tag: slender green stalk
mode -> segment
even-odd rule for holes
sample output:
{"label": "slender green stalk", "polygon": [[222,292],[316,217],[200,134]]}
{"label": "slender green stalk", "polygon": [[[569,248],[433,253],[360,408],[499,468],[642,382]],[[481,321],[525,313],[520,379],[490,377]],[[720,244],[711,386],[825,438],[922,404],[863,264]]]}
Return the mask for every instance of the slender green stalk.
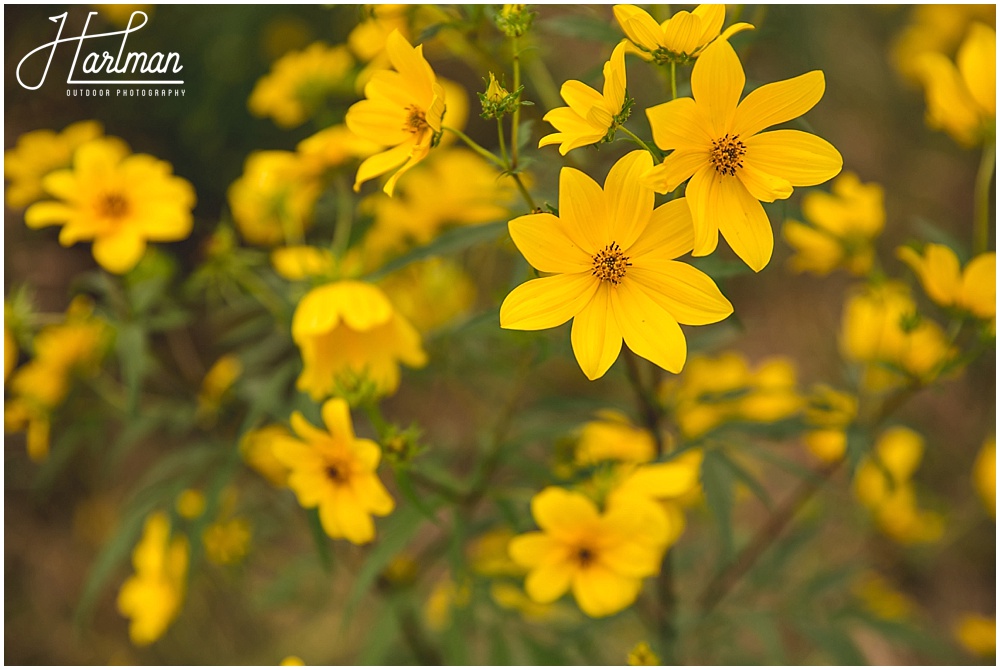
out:
{"label": "slender green stalk", "polygon": [[991,191],[990,186],[995,169],[995,141],[988,141],[984,146],[981,160],[975,183],[975,202],[972,249],[974,255],[985,253],[988,249],[989,241],[989,215]]}
{"label": "slender green stalk", "polygon": [[461,139],[470,148],[480,155],[503,169],[507,169],[506,163],[494,154],[477,143],[460,130],[446,126],[441,127],[445,131],[451,132]]}
{"label": "slender green stalk", "polygon": [[[521,94],[518,94],[518,99],[511,118],[512,129],[511,130],[511,158],[510,169],[515,171],[518,165],[518,142]],[[521,87],[521,77],[518,38],[514,37],[512,39],[513,65],[513,90],[516,91]]]}
{"label": "slender green stalk", "polygon": [[677,84],[676,67],[676,63],[672,61],[671,64],[670,74],[671,86],[671,92],[672,100],[677,98]]}
{"label": "slender green stalk", "polygon": [[532,197],[523,183],[520,177],[520,175],[515,173],[511,175],[515,182],[522,197],[532,212],[536,211],[539,209],[536,205]]}
{"label": "slender green stalk", "polygon": [[499,146],[502,158],[504,163],[509,165],[509,160],[506,148],[505,137],[503,130],[502,118],[497,118],[497,125]]}
{"label": "slender green stalk", "polygon": [[651,147],[643,140],[623,125],[617,127],[630,138],[654,157],[654,161],[659,161],[659,153]]}

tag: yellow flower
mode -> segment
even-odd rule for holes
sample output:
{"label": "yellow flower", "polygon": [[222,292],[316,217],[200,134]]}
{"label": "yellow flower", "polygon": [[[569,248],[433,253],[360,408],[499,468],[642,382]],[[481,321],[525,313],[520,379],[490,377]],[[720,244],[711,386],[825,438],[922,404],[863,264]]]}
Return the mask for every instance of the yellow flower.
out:
{"label": "yellow flower", "polygon": [[186,489],[178,495],[175,505],[178,514],[185,519],[192,520],[199,518],[204,512],[206,508],[206,500],[204,494],[200,491],[196,489]]}
{"label": "yellow flower", "polygon": [[645,11],[633,5],[615,5],[614,10],[615,18],[633,46],[630,51],[659,64],[674,62],[684,63],[698,56],[708,44],[717,39],[725,40],[742,30],[753,29],[752,25],[745,23],[734,24],[720,35],[725,18],[725,5],[701,4],[693,12],[683,11],[676,12],[671,18],[659,24]]}
{"label": "yellow flower", "polygon": [[807,112],[820,100],[826,87],[823,72],[815,71],[787,80],[762,86],[739,101],[746,80],[739,58],[726,40],[718,40],[702,52],[692,71],[691,80],[693,98],[681,98],[647,109],[654,140],[661,149],[674,151],[648,173],[647,180],[660,193],[672,191],[690,177],[686,192],[695,228],[694,256],[709,255],[716,247],[720,231],[737,255],[755,271],[763,269],[770,260],[773,247],[771,224],[759,201],[769,202],[790,197],[794,187],[820,184],[840,173],[843,161],[838,151],[828,142],[807,132],[785,129],[761,133],[765,128],[790,120]]}
{"label": "yellow flower", "polygon": [[514,184],[510,179],[498,180],[495,168],[471,151],[455,148],[438,152],[422,166],[411,173],[392,198],[379,193],[366,200],[365,205],[374,216],[374,221],[364,240],[364,251],[378,258],[398,253],[413,245],[426,245],[449,225],[475,225],[501,220],[510,216],[509,204],[516,195]]}
{"label": "yellow flower", "polygon": [[795,249],[796,255],[789,260],[789,265],[794,272],[809,272],[823,277],[840,266],[855,275],[865,275],[871,268],[874,257],[873,241],[881,233],[885,220],[883,187],[874,183],[863,184],[854,173],[844,172],[832,183],[832,193],[810,192],[802,199],[802,213],[811,226],[795,220],[788,220],[783,227],[782,234],[787,243]]}
{"label": "yellow flower", "polygon": [[995,5],[929,4],[913,6],[910,22],[901,32],[893,47],[893,59],[896,66],[904,76],[916,83],[920,82],[920,63],[922,55],[929,52],[948,54],[954,53],[967,33],[970,24],[975,21],[980,21],[989,25],[995,25]]}
{"label": "yellow flower", "polygon": [[203,533],[202,538],[206,556],[211,562],[220,565],[232,565],[238,563],[246,556],[251,538],[251,528],[249,523],[246,519],[239,517],[226,520],[219,520],[209,525]]}
{"label": "yellow flower", "polygon": [[627,664],[631,666],[654,666],[662,664],[659,657],[654,653],[646,642],[640,642],[628,653],[627,660]]}
{"label": "yellow flower", "polygon": [[326,170],[342,166],[349,161],[366,158],[381,150],[382,145],[357,136],[342,124],[324,129],[300,142],[296,148],[307,174],[321,175]]}
{"label": "yellow flower", "polygon": [[72,169],[56,170],[43,179],[44,189],[60,200],[39,202],[29,207],[25,214],[25,222],[31,229],[62,224],[59,240],[64,247],[80,241],[93,240],[92,252],[96,261],[108,271],[121,275],[132,269],[143,256],[148,241],[177,241],[189,237],[193,223],[191,211],[195,203],[195,194],[190,182],[173,175],[171,164],[144,154],[130,154],[127,145],[116,138],[100,138],[81,145],[74,155]]}
{"label": "yellow flower", "polygon": [[996,656],[996,623],[995,618],[972,613],[968,613],[963,615],[953,629],[954,637],[964,649],[973,655],[985,658]]}
{"label": "yellow flower", "polygon": [[273,250],[270,257],[271,263],[276,273],[286,279],[293,281],[299,281],[313,277],[320,277],[332,274],[336,267],[336,260],[332,252],[328,249],[303,245],[297,246],[281,247]]}
{"label": "yellow flower", "polygon": [[300,125],[324,110],[330,96],[340,91],[349,91],[349,84],[346,80],[353,65],[353,60],[346,46],[333,47],[317,41],[303,50],[286,54],[274,63],[269,73],[257,81],[248,101],[249,110],[257,117],[272,117],[276,124],[284,128],[292,128]]}
{"label": "yellow flower", "polygon": [[246,433],[240,441],[239,450],[246,463],[269,481],[274,487],[283,487],[287,484],[288,468],[275,454],[275,448],[279,439],[289,437],[289,431],[283,426],[272,424]]}
{"label": "yellow flower", "polygon": [[531,504],[532,514],[541,531],[518,535],[509,544],[510,556],[529,571],[525,583],[526,593],[537,603],[552,603],[570,589],[583,613],[595,618],[613,614],[631,605],[638,595],[644,578],[658,573],[662,554],[661,544],[666,532],[658,517],[650,514],[647,504],[628,501],[609,506],[602,514],[593,502],[581,494],[554,487],[548,487],[533,497]]}
{"label": "yellow flower", "polygon": [[292,323],[292,336],[302,353],[304,368],[296,386],[317,401],[332,394],[340,387],[348,387],[359,379],[374,384],[376,393],[386,395],[395,392],[399,384],[399,361],[411,367],[422,367],[428,361],[419,334],[409,322],[397,312],[383,292],[375,286],[361,282],[348,280],[324,285],[311,290],[297,306]]}
{"label": "yellow flower", "polygon": [[625,415],[615,410],[603,410],[597,414],[601,419],[586,423],[582,428],[575,450],[575,460],[578,465],[590,465],[609,460],[637,463],[652,461],[656,456],[656,446],[653,436],[646,430],[634,427]]}
{"label": "yellow flower", "polygon": [[967,36],[959,49],[954,64],[943,54],[932,52],[919,55],[916,67],[925,89],[928,125],[945,131],[961,144],[969,146],[985,140],[993,131],[995,124],[996,92],[996,37],[994,29],[977,21],[971,25]]}
{"label": "yellow flower", "polygon": [[957,256],[948,246],[927,243],[922,256],[910,247],[899,247],[897,254],[918,276],[928,297],[941,307],[952,307],[968,312],[981,319],[995,319],[996,303],[996,253],[992,252],[977,255],[962,272]]}
{"label": "yellow flower", "polygon": [[230,353],[219,358],[206,373],[197,400],[197,413],[200,418],[211,420],[219,412],[224,397],[243,372],[243,366],[238,357]]}
{"label": "yellow flower", "polygon": [[809,398],[805,413],[806,424],[814,428],[804,434],[803,439],[808,450],[817,458],[828,463],[833,463],[843,458],[847,447],[846,428],[856,419],[858,408],[858,399],[850,394],[838,391],[821,383],[815,387]]}
{"label": "yellow flower", "polygon": [[881,576],[873,572],[868,572],[861,576],[852,586],[852,591],[866,609],[879,618],[890,621],[903,621],[912,617],[918,608],[911,598],[895,589]]}
{"label": "yellow flower", "polygon": [[648,152],[635,150],[613,165],[603,189],[586,174],[568,167],[560,171],[559,214],[532,214],[509,221],[509,230],[515,244],[533,267],[555,275],[532,280],[514,289],[501,305],[500,320],[502,328],[534,330],[556,327],[573,318],[571,341],[578,363],[589,380],[600,378],[618,357],[623,341],[632,351],[671,372],[680,372],[686,359],[686,341],[678,324],[701,325],[720,321],[732,313],[732,306],[707,275],[689,265],[673,260],[691,250],[694,237],[686,199],[678,199],[653,209],[654,193],[639,182],[639,177],[653,164]]}
{"label": "yellow flower", "polygon": [[129,630],[131,641],[138,646],[146,646],[160,638],[178,614],[184,599],[189,558],[188,541],[182,534],[171,537],[170,523],[166,514],[156,511],[146,519],[142,539],[133,551],[132,558],[135,574],[128,578],[118,593],[117,606],[120,613],[131,619]]}
{"label": "yellow flower", "polygon": [[297,656],[286,656],[280,663],[281,666],[304,666],[305,664],[301,658]]}
{"label": "yellow flower", "polygon": [[542,604],[534,601],[519,587],[511,583],[498,581],[490,583],[490,598],[501,608],[518,612],[527,622],[534,623],[551,622],[559,617],[560,613],[553,604]]}
{"label": "yellow flower", "polygon": [[569,106],[552,109],[542,118],[560,131],[544,136],[539,142],[538,147],[560,144],[559,151],[562,156],[576,148],[609,140],[617,127],[623,123],[629,112],[625,107],[626,98],[625,42],[615,47],[609,61],[604,64],[604,86],[603,94],[577,80],[569,80],[562,85],[560,95]]}
{"label": "yellow flower", "polygon": [[395,29],[386,40],[386,52],[395,71],[384,70],[375,73],[365,87],[365,99],[355,104],[348,110],[345,121],[350,130],[359,136],[392,148],[368,158],[359,166],[353,190],[358,191],[362,183],[389,172],[393,173],[385,185],[384,191],[391,196],[399,177],[427,156],[432,145],[439,139],[446,110],[446,93],[422,54],[422,45],[415,48]]}
{"label": "yellow flower", "polygon": [[4,371],[4,383],[6,383],[17,364],[19,356],[19,351],[16,339],[12,331],[5,322],[4,329],[4,360],[5,364]]}
{"label": "yellow flower", "polygon": [[43,177],[54,170],[70,167],[73,154],[78,147],[101,136],[103,132],[102,125],[96,121],[84,121],[69,125],[60,133],[45,129],[29,132],[19,136],[15,147],[4,152],[4,177],[11,182],[6,189],[6,204],[12,208],[22,208],[45,197],[45,190],[42,184]]}
{"label": "yellow flower", "polygon": [[4,433],[26,432],[26,445],[29,458],[36,463],[42,462],[47,458],[50,447],[50,431],[51,427],[49,411],[45,408],[21,399],[14,399],[5,403],[4,412]]}
{"label": "yellow flower", "polygon": [[977,456],[974,463],[972,477],[974,487],[987,511],[995,518],[996,514],[996,459],[995,438],[990,438],[984,443]]}
{"label": "yellow flower", "polygon": [[522,576],[526,571],[511,559],[507,550],[508,544],[514,536],[513,531],[505,527],[499,527],[485,533],[476,538],[470,545],[467,552],[471,569],[475,572],[488,577],[509,576]]}
{"label": "yellow flower", "polygon": [[469,586],[465,583],[458,584],[449,576],[445,576],[436,583],[432,589],[424,606],[424,617],[430,630],[437,632],[443,631],[451,625],[453,609],[462,609],[468,605],[471,597]]}
{"label": "yellow flower", "polygon": [[320,186],[311,173],[310,166],[300,155],[286,151],[258,151],[250,154],[244,164],[243,174],[230,185],[227,193],[233,219],[242,236],[250,243],[263,246],[275,246],[283,242],[293,244],[301,242],[305,230],[311,225],[314,205],[320,193]]}
{"label": "yellow flower", "polygon": [[323,529],[331,538],[345,538],[355,544],[364,544],[374,539],[375,531],[372,515],[385,516],[393,511],[395,503],[375,473],[382,455],[379,446],[371,440],[355,438],[349,407],[345,401],[335,397],[322,405],[322,416],[327,430],[315,428],[298,411],[292,414],[291,425],[298,437],[277,438],[275,454],[291,471],[287,484],[295,493],[302,507],[317,508]]}
{"label": "yellow flower", "polygon": [[389,297],[399,313],[411,323],[421,334],[426,334],[454,321],[470,309],[475,299],[475,286],[471,278],[456,264],[442,257],[432,257],[419,261],[413,262],[380,280],[379,286]]}
{"label": "yellow flower", "polygon": [[348,36],[347,45],[358,59],[369,64],[358,74],[357,83],[359,90],[367,83],[375,72],[388,68],[390,64],[386,44],[389,36],[396,30],[404,37],[409,38],[407,11],[410,6],[396,4],[370,5],[371,16],[357,25]]}

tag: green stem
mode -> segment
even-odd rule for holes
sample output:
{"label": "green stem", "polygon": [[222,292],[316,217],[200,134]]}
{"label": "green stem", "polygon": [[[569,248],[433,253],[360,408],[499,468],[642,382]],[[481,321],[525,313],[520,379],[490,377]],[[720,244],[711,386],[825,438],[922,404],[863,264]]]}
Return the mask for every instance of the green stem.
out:
{"label": "green stem", "polygon": [[497,117],[497,124],[499,147],[503,161],[506,165],[510,164],[507,152],[506,150],[505,137],[503,130],[502,118]]}
{"label": "green stem", "polygon": [[672,61],[671,64],[670,74],[671,86],[671,92],[672,100],[677,98],[677,86],[676,67],[676,63]]}
{"label": "green stem", "polygon": [[640,146],[651,154],[655,161],[659,162],[659,153],[651,147],[643,140],[623,125],[617,127]]}
{"label": "green stem", "polygon": [[507,166],[503,160],[477,143],[460,130],[443,125],[442,130],[451,132],[461,139],[470,148],[480,155],[503,169],[507,169]]}
{"label": "green stem", "polygon": [[538,209],[532,197],[526,188],[521,179],[519,174],[515,173],[511,175],[515,182],[522,197],[532,212],[536,212]]}
{"label": "green stem", "polygon": [[[518,94],[517,103],[512,114],[511,121],[512,125],[511,138],[511,157],[510,170],[516,170],[518,163],[518,142],[521,94]],[[518,38],[512,38],[513,61],[513,90],[516,91],[520,89],[521,83],[521,79]]]}
{"label": "green stem", "polygon": [[975,183],[975,212],[972,249],[975,256],[984,253],[988,250],[989,240],[989,221],[990,195],[992,191],[990,187],[995,167],[995,141],[988,141],[984,146],[981,160]]}

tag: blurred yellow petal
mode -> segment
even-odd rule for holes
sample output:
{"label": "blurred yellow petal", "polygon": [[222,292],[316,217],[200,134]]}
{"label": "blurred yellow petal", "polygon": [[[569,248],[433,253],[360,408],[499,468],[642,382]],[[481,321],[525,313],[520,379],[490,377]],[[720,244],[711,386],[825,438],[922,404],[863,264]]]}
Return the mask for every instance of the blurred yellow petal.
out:
{"label": "blurred yellow petal", "polygon": [[500,320],[502,328],[521,330],[537,330],[555,327],[561,325],[581,312],[597,290],[600,283],[588,272],[572,274],[564,274],[531,280],[517,287],[505,298],[500,310]]}
{"label": "blurred yellow petal", "polygon": [[545,213],[522,216],[509,221],[508,228],[512,239],[519,250],[533,267],[543,272],[572,274],[589,271],[593,263],[591,255],[579,247],[566,232],[562,220],[554,215]]}

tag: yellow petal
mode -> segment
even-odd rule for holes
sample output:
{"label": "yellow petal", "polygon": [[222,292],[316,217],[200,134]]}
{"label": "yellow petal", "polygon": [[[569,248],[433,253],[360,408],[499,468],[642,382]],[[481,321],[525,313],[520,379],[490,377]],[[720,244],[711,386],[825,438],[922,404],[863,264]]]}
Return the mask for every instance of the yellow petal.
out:
{"label": "yellow petal", "polygon": [[664,46],[669,50],[676,53],[693,54],[701,44],[700,40],[703,30],[702,18],[684,10],[677,12],[668,20],[662,24]]}
{"label": "yellow petal", "polygon": [[608,219],[604,193],[599,185],[587,175],[577,169],[565,167],[561,169],[559,183],[559,216],[565,222],[567,233],[576,240],[585,251],[595,253],[613,241],[608,236]]}
{"label": "yellow petal", "polygon": [[712,279],[704,273],[689,265],[675,261],[665,261],[659,269],[630,268],[628,278],[639,283],[647,294],[672,315],[679,323],[687,325],[704,325],[721,321],[728,317],[734,311],[732,305],[722,294]]}
{"label": "yellow petal", "polygon": [[748,138],[768,127],[782,123],[803,115],[819,102],[825,92],[825,79],[823,73],[817,70],[789,79],[764,85],[749,93],[737,108],[733,124],[733,131],[743,138]]}
{"label": "yellow petal", "polygon": [[574,318],[571,333],[571,342],[575,356],[583,372],[591,380],[598,379],[607,371],[617,358],[621,348],[622,336],[610,311],[610,292],[615,290],[608,282],[600,281],[596,292],[590,302]]}
{"label": "yellow petal", "polygon": [[675,498],[685,494],[696,487],[699,481],[700,471],[698,464],[687,461],[674,461],[670,462],[641,466],[620,486],[632,493],[653,498]]}
{"label": "yellow petal", "polygon": [[[660,567],[660,553],[643,544],[634,541],[621,543],[616,546],[604,549],[600,552],[598,560],[601,565],[616,574],[632,578],[641,578],[657,574]],[[654,503],[648,508],[662,515],[662,511],[655,509],[659,506]]]}
{"label": "yellow petal", "polygon": [[93,244],[92,251],[95,260],[104,268],[110,272],[117,274],[123,274],[135,267],[141,259],[146,250],[146,241],[134,229],[123,228],[113,234],[96,238]]}
{"label": "yellow petal", "polygon": [[996,305],[996,255],[993,251],[975,257],[968,265],[963,274],[961,292],[961,305],[980,318],[987,319],[995,317]]}
{"label": "yellow petal", "polygon": [[984,24],[976,22],[970,26],[969,33],[956,55],[956,63],[966,86],[974,100],[991,116],[995,116],[996,98],[996,35],[994,30]]}
{"label": "yellow petal", "polygon": [[906,247],[898,249],[897,256],[910,266],[920,279],[926,293],[935,303],[944,306],[954,305],[960,294],[961,286],[960,264],[958,258],[950,248],[939,244],[927,244],[922,258],[913,249]]}
{"label": "yellow petal", "polygon": [[749,163],[743,167],[737,170],[737,176],[752,196],[761,201],[772,202],[777,199],[786,199],[793,193],[792,185],[786,180],[766,173],[753,164]]}
{"label": "yellow petal", "polygon": [[564,222],[553,214],[543,213],[522,216],[510,221],[508,227],[512,239],[527,261],[536,269],[543,272],[571,274],[590,271],[593,261],[592,256],[581,249],[566,232]]}
{"label": "yellow petal", "polygon": [[500,310],[501,328],[521,330],[539,330],[559,326],[578,314],[590,300],[600,282],[587,272],[572,274],[563,274],[531,280],[515,288],[505,299]]}
{"label": "yellow petal", "polygon": [[365,544],[373,540],[375,535],[375,528],[372,516],[363,508],[349,491],[344,489],[339,494],[333,504],[334,512],[338,525],[344,537],[354,544]]}
{"label": "yellow petal", "polygon": [[371,156],[364,160],[358,169],[353,187],[355,192],[359,191],[362,183],[400,167],[409,159],[412,144],[404,143],[380,153]]}
{"label": "yellow petal", "polygon": [[604,66],[604,76],[605,80],[603,94],[605,108],[615,116],[622,110],[625,100],[627,81],[625,65],[625,54],[627,42],[623,41],[615,47],[608,62]]}
{"label": "yellow petal", "polygon": [[354,433],[348,404],[342,399],[338,398],[334,398],[327,401],[322,407],[321,412],[323,420],[328,430],[332,436],[349,441],[354,440]]}
{"label": "yellow petal", "polygon": [[[372,141],[384,146],[396,145],[405,143],[411,138],[412,134],[405,130],[407,119],[407,114],[405,106],[392,103],[384,99],[367,99],[358,102],[351,106],[345,117],[345,123],[350,131],[358,137]],[[386,76],[396,74],[389,72],[384,72]]]}
{"label": "yellow petal", "polygon": [[335,505],[331,503],[327,503],[319,506],[319,513],[320,521],[324,531],[330,538],[340,538],[344,537],[344,533],[340,526],[339,519],[337,514]]}
{"label": "yellow petal", "polygon": [[699,46],[707,43],[714,38],[719,35],[725,20],[725,6],[718,4],[700,4],[691,13],[701,19],[701,34],[698,41]]}
{"label": "yellow petal", "polygon": [[[373,472],[377,467],[381,457],[381,448],[373,441],[365,438],[359,439],[354,439],[352,431],[352,440],[351,449],[353,453],[353,457],[357,464],[361,466],[364,470]],[[339,434],[331,433],[336,436]]]}
{"label": "yellow petal", "polygon": [[609,173],[605,182],[605,192],[609,218],[611,223],[610,235],[612,240],[624,249],[632,245],[646,227],[652,215],[655,197],[654,192],[642,183],[642,176],[652,168],[652,159],[649,153],[643,150],[637,150],[627,154],[615,163]]}
{"label": "yellow petal", "polygon": [[723,180],[719,193],[719,230],[730,246],[743,261],[757,273],[769,263],[773,249],[773,234],[770,222],[760,202],[749,193],[740,181],[734,179]]}
{"label": "yellow petal", "polygon": [[300,411],[294,411],[290,418],[290,423],[293,430],[303,441],[310,444],[327,441],[330,438],[328,434],[310,423]]}
{"label": "yellow petal", "polygon": [[530,532],[511,539],[508,545],[508,553],[514,562],[526,568],[532,568],[541,564],[552,563],[561,557],[563,545],[545,533],[539,532]]}
{"label": "yellow petal", "polygon": [[654,141],[659,148],[666,150],[674,149],[703,152],[707,155],[714,138],[709,118],[705,114],[703,105],[690,98],[679,98],[671,101],[647,108],[646,112],[651,128]]}
{"label": "yellow petal", "polygon": [[30,206],[26,211],[24,217],[27,227],[34,229],[55,225],[65,224],[74,214],[74,209],[61,202],[46,201],[36,203]]}
{"label": "yellow petal", "polygon": [[623,576],[608,569],[597,562],[578,571],[573,579],[573,594],[582,611],[592,617],[603,617],[617,612],[631,605],[635,600],[641,588],[641,579]]}
{"label": "yellow petal", "polygon": [[597,521],[599,515],[597,508],[591,500],[582,494],[565,490],[558,487],[551,486],[544,489],[532,498],[531,507],[533,517],[540,528],[554,537],[575,539],[578,527]]}
{"label": "yellow petal", "polygon": [[663,36],[661,28],[651,16],[643,10],[633,5],[616,5],[613,9],[615,17],[623,31],[631,41],[649,51],[654,51],[661,46]]}
{"label": "yellow petal", "polygon": [[692,251],[694,242],[694,229],[687,198],[680,198],[664,204],[654,210],[646,227],[633,245],[625,249],[625,253],[629,256],[634,268],[655,267],[664,261],[672,260]]}
{"label": "yellow petal", "polygon": [[632,281],[627,274],[625,279],[611,294],[612,309],[626,345],[636,354],[675,374],[680,372],[684,365],[687,351],[685,338],[675,318],[648,295],[639,282]]}
{"label": "yellow petal", "polygon": [[560,95],[575,112],[585,117],[590,110],[595,107],[601,107],[603,104],[603,97],[598,91],[577,80],[568,80],[562,86],[560,90]]}
{"label": "yellow petal", "polygon": [[532,600],[538,603],[551,603],[561,597],[569,588],[574,572],[569,564],[556,564],[554,565],[541,565],[530,572],[526,578],[525,585],[525,591]]}
{"label": "yellow petal", "polygon": [[747,153],[744,159],[744,163],[771,175],[787,180],[793,186],[810,186],[822,183],[834,177],[841,171],[843,160],[838,151],[827,141],[817,136],[799,130],[777,130],[755,135],[746,141]]}
{"label": "yellow petal", "polygon": [[422,54],[422,45],[415,48],[402,36],[397,28],[388,37],[386,41],[386,52],[395,70],[401,74],[404,79],[412,82],[428,92],[436,80],[433,71]]}
{"label": "yellow petal", "polygon": [[693,175],[685,190],[686,199],[691,213],[694,232],[693,256],[704,256],[713,252],[717,247],[720,217],[722,213],[721,193],[723,181],[737,181],[734,177],[722,177],[711,165],[706,164]]}
{"label": "yellow petal", "polygon": [[366,508],[370,513],[380,516],[385,516],[391,513],[395,508],[395,502],[376,475],[372,474],[363,476],[354,475],[351,480],[351,488],[358,500],[363,502]]}
{"label": "yellow petal", "polygon": [[659,193],[668,193],[676,188],[684,181],[691,177],[699,169],[709,164],[709,155],[703,151],[678,150],[674,151],[664,159],[663,163],[654,167],[643,176],[643,181]]}
{"label": "yellow petal", "polygon": [[718,138],[731,131],[734,115],[745,84],[745,76],[739,59],[729,42],[716,40],[704,50],[695,63],[691,77],[692,93],[700,109],[706,109],[710,121],[713,138]]}

